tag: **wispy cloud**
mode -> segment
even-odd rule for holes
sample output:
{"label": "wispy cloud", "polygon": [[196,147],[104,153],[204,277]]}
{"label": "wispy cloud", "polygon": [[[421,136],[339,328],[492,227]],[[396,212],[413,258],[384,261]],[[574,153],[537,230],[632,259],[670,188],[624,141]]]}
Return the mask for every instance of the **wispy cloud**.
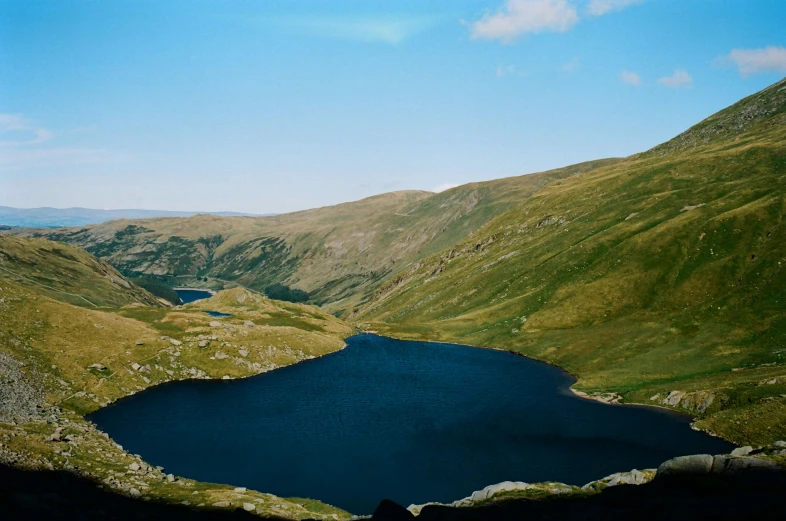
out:
{"label": "wispy cloud", "polygon": [[640,86],[642,83],[642,79],[640,75],[636,73],[625,70],[620,73],[619,77],[622,82],[629,85],[636,86]]}
{"label": "wispy cloud", "polygon": [[716,63],[721,65],[728,64],[732,64],[737,67],[741,76],[746,77],[756,73],[769,72],[775,72],[782,73],[786,72],[786,48],[777,46],[768,46],[768,47],[757,49],[733,49],[727,56],[719,58]]}
{"label": "wispy cloud", "polygon": [[573,58],[572,60],[565,64],[560,67],[560,70],[563,72],[572,73],[577,71],[581,66],[580,60],[577,58]]}
{"label": "wispy cloud", "polygon": [[643,3],[646,0],[591,0],[587,6],[587,11],[590,16],[601,16],[610,12],[622,10],[630,6]]}
{"label": "wispy cloud", "polygon": [[693,79],[685,69],[676,69],[671,76],[662,77],[658,79],[659,83],[670,88],[688,87],[692,85]]}
{"label": "wispy cloud", "polygon": [[508,0],[496,13],[487,14],[477,21],[471,24],[471,38],[476,39],[494,39],[508,42],[525,33],[535,33],[547,31],[558,32],[564,32],[572,28],[579,20],[575,7],[565,0]]}
{"label": "wispy cloud", "polygon": [[436,186],[432,188],[431,189],[430,191],[437,193],[439,193],[447,190],[453,188],[460,186],[461,185],[450,183],[444,183]]}
{"label": "wispy cloud", "polygon": [[286,32],[317,37],[366,43],[382,43],[395,45],[432,27],[437,23],[438,19],[430,17],[328,17],[326,18],[281,18],[266,20],[265,23]]}
{"label": "wispy cloud", "polygon": [[496,77],[513,76],[526,76],[526,72],[519,71],[515,65],[506,65],[508,66],[499,65],[496,69]]}
{"label": "wispy cloud", "polygon": [[50,140],[53,136],[52,132],[35,124],[35,122],[18,114],[0,114],[0,147],[23,147],[43,143]]}
{"label": "wispy cloud", "polygon": [[3,150],[0,154],[0,171],[14,171],[29,170],[46,167],[74,165],[81,164],[119,161],[125,159],[105,150],[75,146],[57,146],[56,134],[38,124],[33,120],[20,114],[7,114],[0,114],[0,146]]}

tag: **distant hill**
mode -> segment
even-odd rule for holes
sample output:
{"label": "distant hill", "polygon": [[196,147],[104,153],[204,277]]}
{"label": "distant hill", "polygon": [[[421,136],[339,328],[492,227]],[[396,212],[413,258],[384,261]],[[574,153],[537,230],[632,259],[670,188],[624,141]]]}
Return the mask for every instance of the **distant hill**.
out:
{"label": "distant hill", "polygon": [[81,226],[93,224],[98,224],[117,219],[136,219],[162,217],[188,217],[199,214],[204,214],[222,216],[267,216],[275,214],[251,214],[231,212],[187,212],[156,210],[128,209],[104,210],[77,207],[64,209],[47,207],[33,208],[19,208],[0,206],[0,226],[22,227],[39,228],[51,228]]}
{"label": "distant hill", "polygon": [[200,215],[187,218],[163,218],[113,221],[97,225],[46,231],[24,230],[19,232],[74,244],[107,261],[129,276],[150,275],[177,279],[175,284],[183,286],[203,285],[206,278],[213,289],[219,289],[227,283],[238,284],[260,291],[272,284],[279,283],[308,293],[312,302],[326,306],[327,312],[338,313],[349,310],[406,265],[457,243],[492,219],[553,181],[586,174],[594,169],[614,164],[617,159],[605,159],[545,172],[465,185],[436,194],[424,191],[398,191],[338,205],[263,218],[257,217],[230,218],[211,215]]}

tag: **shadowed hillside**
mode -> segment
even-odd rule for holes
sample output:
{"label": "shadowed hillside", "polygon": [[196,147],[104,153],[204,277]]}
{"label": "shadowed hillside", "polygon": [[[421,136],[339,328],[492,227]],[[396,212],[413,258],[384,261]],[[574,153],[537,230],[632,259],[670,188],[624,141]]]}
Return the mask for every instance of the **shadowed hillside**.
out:
{"label": "shadowed hillside", "polygon": [[126,279],[114,268],[107,263],[95,258],[79,248],[64,244],[41,239],[24,239],[6,235],[0,235],[0,278],[8,279],[52,298],[80,306],[93,307],[117,307],[129,304],[160,305],[154,296]]}
{"label": "shadowed hillside", "polygon": [[580,377],[577,389],[615,399],[679,408],[700,417],[699,426],[737,442],[767,443],[786,435],[786,315],[783,310],[786,284],[786,229],[782,223],[786,203],[786,81],[782,81],[712,117],[673,140],[652,150],[580,176],[556,181],[490,222],[463,242],[410,266],[378,291],[355,317],[382,333],[405,338],[423,338],[505,348],[557,364]]}

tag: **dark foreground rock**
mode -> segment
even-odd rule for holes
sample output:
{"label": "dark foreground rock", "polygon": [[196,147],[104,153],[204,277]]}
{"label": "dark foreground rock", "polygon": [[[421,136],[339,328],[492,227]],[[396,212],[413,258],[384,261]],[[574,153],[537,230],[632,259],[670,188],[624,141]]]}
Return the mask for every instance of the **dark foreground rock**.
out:
{"label": "dark foreground rock", "polygon": [[[749,465],[749,458],[735,460],[743,462],[733,465],[733,471],[726,464],[731,458],[721,461],[710,456],[681,460],[660,471],[656,479],[644,485],[621,485],[607,488],[600,493],[587,497],[576,496],[559,498],[521,499],[511,497],[492,500],[469,507],[456,507],[441,505],[425,505],[416,519],[420,521],[528,521],[553,520],[566,521],[593,520],[616,521],[694,521],[708,519],[716,521],[786,519],[786,472],[777,467]],[[727,470],[713,472],[714,463]],[[386,519],[375,514],[372,519]],[[388,505],[386,512],[395,511]]]}
{"label": "dark foreground rock", "polygon": [[4,521],[30,521],[34,520],[63,521],[79,520],[88,521],[118,520],[123,521],[151,521],[155,520],[182,521],[256,520],[261,519],[241,509],[233,511],[224,511],[195,510],[181,505],[166,505],[127,498],[98,488],[95,483],[65,472],[24,471],[0,465],[0,519]]}

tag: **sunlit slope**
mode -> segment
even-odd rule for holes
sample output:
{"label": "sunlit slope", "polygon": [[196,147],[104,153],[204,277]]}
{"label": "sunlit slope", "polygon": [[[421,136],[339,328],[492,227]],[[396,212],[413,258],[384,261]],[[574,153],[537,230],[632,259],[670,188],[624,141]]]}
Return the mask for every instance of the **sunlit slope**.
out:
{"label": "sunlit slope", "polygon": [[577,387],[586,391],[619,393],[629,400],[681,407],[708,418],[699,424],[737,441],[771,441],[786,434],[786,230],[783,225],[786,190],[786,82],[781,82],[709,119],[674,140],[651,151],[581,176],[554,182],[517,207],[497,217],[459,245],[416,263],[382,287],[355,317],[373,328],[407,338],[429,338],[510,349],[558,364],[581,377]]}
{"label": "sunlit slope", "polygon": [[117,307],[130,304],[160,305],[154,296],[127,280],[114,268],[104,261],[97,259],[80,248],[42,239],[26,239],[0,234],[0,280],[7,279],[56,299],[81,306],[94,307]]}
{"label": "sunlit slope", "polygon": [[[4,440],[0,463],[26,468],[68,470],[103,484],[105,488],[123,494],[162,502],[236,506],[253,503],[258,514],[275,517],[285,510],[289,519],[347,519],[347,513],[312,500],[288,500],[252,490],[238,492],[233,486],[202,483],[184,478],[171,477],[129,453],[83,419],[83,415],[122,397],[168,381],[192,378],[233,378],[249,376],[340,350],[353,330],[344,323],[314,307],[272,301],[243,289],[227,290],[197,304],[173,308],[129,305],[119,310],[95,310],[56,301],[0,276],[0,374],[4,375],[0,395],[0,433]],[[207,309],[232,314],[218,319],[204,313]]]}
{"label": "sunlit slope", "polygon": [[462,186],[439,194],[427,192],[395,192],[335,206],[265,218],[201,216],[183,219],[165,219],[121,220],[83,228],[32,232],[57,240],[73,243],[106,260],[127,274],[137,273],[176,276],[178,285],[194,284],[196,275],[217,287],[223,284],[236,283],[259,290],[274,282],[281,282],[310,292],[314,301],[333,311],[350,310],[362,297],[374,291],[385,279],[408,263],[455,244],[487,222],[555,179],[582,174],[616,160],[601,160],[543,173]]}

